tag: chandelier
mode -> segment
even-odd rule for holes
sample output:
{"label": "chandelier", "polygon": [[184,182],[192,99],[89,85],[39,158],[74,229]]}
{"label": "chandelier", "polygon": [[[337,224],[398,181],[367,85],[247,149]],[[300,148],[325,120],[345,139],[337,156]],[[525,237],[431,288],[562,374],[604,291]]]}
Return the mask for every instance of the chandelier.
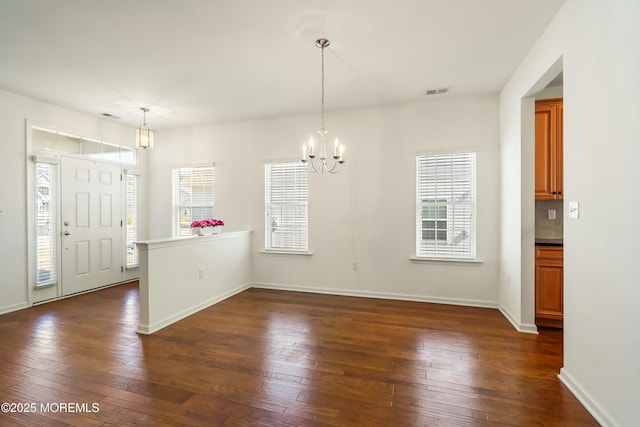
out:
{"label": "chandelier", "polygon": [[330,45],[329,40],[322,38],[315,41],[315,45],[321,49],[321,71],[321,128],[317,131],[320,135],[319,154],[319,158],[316,153],[314,140],[311,136],[308,143],[303,144],[303,153],[301,162],[306,165],[308,173],[314,173],[319,171],[323,173],[326,171],[333,174],[338,173],[341,166],[345,161],[343,158],[344,147],[336,137],[332,156],[333,162],[329,165],[330,161],[327,156],[327,151],[325,143],[325,136],[327,132],[325,127],[324,108],[324,92],[325,82],[324,59],[324,49]]}
{"label": "chandelier", "polygon": [[150,109],[142,107],[141,109],[143,112],[143,123],[136,131],[136,149],[140,148],[145,149],[149,149],[153,148],[154,143],[154,139],[153,132],[146,123],[146,114]]}

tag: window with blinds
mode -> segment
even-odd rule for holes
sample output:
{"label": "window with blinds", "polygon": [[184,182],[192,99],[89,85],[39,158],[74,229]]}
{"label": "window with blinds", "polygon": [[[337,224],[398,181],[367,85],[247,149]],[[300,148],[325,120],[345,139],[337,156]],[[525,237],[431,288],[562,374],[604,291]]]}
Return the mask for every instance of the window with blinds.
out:
{"label": "window with blinds", "polygon": [[190,225],[193,221],[202,219],[213,218],[214,200],[214,165],[211,166],[178,168],[173,170],[173,233],[174,237],[185,236],[191,235]]}
{"label": "window with blinds", "polygon": [[138,266],[138,249],[134,243],[137,239],[137,226],[138,222],[137,217],[137,203],[138,181],[138,177],[130,174],[125,174],[125,196],[126,226],[125,230],[126,238],[126,266],[130,268]]}
{"label": "window with blinds", "polygon": [[300,161],[293,162],[265,164],[265,250],[302,251],[308,251],[308,173],[304,165]]}
{"label": "window with blinds", "polygon": [[475,227],[476,153],[454,153],[417,156],[416,161],[417,175],[416,236],[416,257],[432,257],[472,259],[476,256],[476,232]]}
{"label": "window with blinds", "polygon": [[57,283],[57,257],[56,253],[57,243],[57,220],[56,216],[57,206],[56,164],[35,162],[35,181],[36,185],[35,200],[35,210],[36,214],[35,227],[36,242],[35,247],[35,287],[43,287]]}

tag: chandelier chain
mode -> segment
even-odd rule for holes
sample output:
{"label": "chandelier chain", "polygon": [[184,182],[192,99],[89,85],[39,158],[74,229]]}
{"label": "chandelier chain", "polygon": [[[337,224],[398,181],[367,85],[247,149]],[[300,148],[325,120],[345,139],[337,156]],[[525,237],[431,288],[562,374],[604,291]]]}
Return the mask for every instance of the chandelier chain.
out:
{"label": "chandelier chain", "polygon": [[324,43],[321,48],[321,128],[324,132],[325,126],[324,108],[325,94],[325,77],[324,54]]}

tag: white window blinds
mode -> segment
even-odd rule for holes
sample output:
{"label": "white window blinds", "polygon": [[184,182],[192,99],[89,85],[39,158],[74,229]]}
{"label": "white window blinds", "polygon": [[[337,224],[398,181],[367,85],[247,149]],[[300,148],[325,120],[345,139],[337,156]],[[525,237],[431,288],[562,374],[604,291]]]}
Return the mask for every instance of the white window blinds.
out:
{"label": "white window blinds", "polygon": [[421,257],[433,257],[473,259],[476,253],[475,206],[476,178],[475,164],[476,158],[475,152],[418,156],[416,160],[417,175],[416,236],[416,256]]}
{"label": "white window blinds", "polygon": [[138,249],[134,243],[137,239],[137,199],[138,177],[130,174],[125,174],[125,191],[126,227],[125,231],[126,237],[126,266],[130,268],[138,265]]}
{"label": "white window blinds", "polygon": [[270,163],[265,165],[265,204],[266,212],[265,219],[265,250],[308,251],[308,173],[304,165],[299,162],[289,162],[287,163]]}
{"label": "white window blinds", "polygon": [[173,221],[174,229],[173,233],[174,237],[191,235],[190,225],[193,221],[198,220],[213,218],[214,200],[214,166],[206,166],[202,167],[190,167],[173,169],[173,200],[174,210]]}
{"label": "white window blinds", "polygon": [[35,222],[35,236],[36,240],[35,249],[35,262],[36,270],[35,275],[36,287],[41,287],[57,283],[57,257],[56,253],[57,243],[57,195],[56,164],[36,162],[35,167],[35,178],[36,190],[35,211],[36,215]]}

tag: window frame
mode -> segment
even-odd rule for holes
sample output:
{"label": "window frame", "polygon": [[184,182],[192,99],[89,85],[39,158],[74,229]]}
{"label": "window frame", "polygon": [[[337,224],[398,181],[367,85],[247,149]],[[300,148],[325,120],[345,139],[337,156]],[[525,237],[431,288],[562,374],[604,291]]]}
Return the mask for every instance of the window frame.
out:
{"label": "window frame", "polygon": [[[477,153],[473,151],[462,151],[458,152],[446,152],[424,153],[416,155],[416,221],[415,260],[438,260],[477,261],[477,231],[476,227],[477,207]],[[446,239],[438,238],[441,230],[436,222],[434,227],[424,228],[426,221],[437,221],[442,208],[446,208]],[[424,213],[430,208],[435,208],[436,218],[425,218]],[[424,239],[426,231],[433,231],[433,239]]]}
{"label": "window frame", "polygon": [[[181,233],[181,230],[190,228],[188,226],[182,227],[181,224],[183,215],[181,213],[182,209],[189,209],[189,226],[192,221],[208,218],[212,218],[215,208],[215,164],[200,165],[177,167],[172,169],[172,234],[174,238],[185,237],[191,235],[191,233]],[[211,186],[211,204],[195,204],[191,203],[187,204],[180,203],[180,184],[179,179],[182,171],[188,171],[192,173],[196,170],[211,169],[210,175],[212,180],[207,184]],[[192,214],[194,209],[210,210],[210,214],[196,215]]]}
{"label": "window frame", "polygon": [[[138,239],[138,231],[139,205],[138,201],[139,193],[139,182],[140,176],[127,170],[123,170],[124,192],[124,244],[125,242],[124,254],[125,258],[124,265],[126,269],[131,269],[139,266],[139,252],[135,243]],[[129,224],[129,201],[130,203],[129,194],[130,189],[129,180],[131,180],[133,193],[132,202],[131,218],[132,224],[130,228]],[[132,245],[132,263],[129,262],[129,245]]]}
{"label": "window frame", "polygon": [[[34,221],[33,234],[34,238],[33,263],[33,285],[34,289],[40,289],[55,286],[59,283],[60,268],[59,261],[59,241],[58,237],[59,223],[59,162],[57,160],[50,160],[44,157],[33,158],[33,199]],[[50,168],[49,177],[48,198],[47,204],[49,217],[47,222],[49,231],[47,233],[49,240],[48,248],[49,257],[48,261],[40,259],[41,249],[39,236],[41,236],[39,229],[42,225],[40,216],[42,211],[39,206],[39,165],[46,165]],[[39,279],[41,262],[47,262],[50,267],[49,280],[40,282]]]}
{"label": "window frame", "polygon": [[[115,163],[123,165],[134,166],[138,164],[137,152],[134,148],[88,137],[71,134],[47,125],[27,124],[30,131],[30,151],[46,153],[46,155],[69,156]],[[37,138],[32,137],[34,132],[38,132],[41,136]],[[43,135],[49,135],[45,138]]]}
{"label": "window frame", "polygon": [[[275,253],[309,254],[309,191],[308,172],[305,166],[299,160],[265,161],[264,168],[264,176],[265,218],[264,251]],[[289,236],[281,236],[281,244],[274,242],[273,209],[279,205],[281,210],[286,209],[293,212],[293,225],[289,220],[287,226]],[[285,189],[284,177],[280,188],[281,198],[293,200],[289,202],[274,202],[273,197],[274,166],[291,169],[288,173],[293,174],[294,182],[288,184],[289,190],[293,189],[293,193]],[[285,244],[285,240],[290,240],[292,244]],[[298,215],[302,211],[302,216]]]}

